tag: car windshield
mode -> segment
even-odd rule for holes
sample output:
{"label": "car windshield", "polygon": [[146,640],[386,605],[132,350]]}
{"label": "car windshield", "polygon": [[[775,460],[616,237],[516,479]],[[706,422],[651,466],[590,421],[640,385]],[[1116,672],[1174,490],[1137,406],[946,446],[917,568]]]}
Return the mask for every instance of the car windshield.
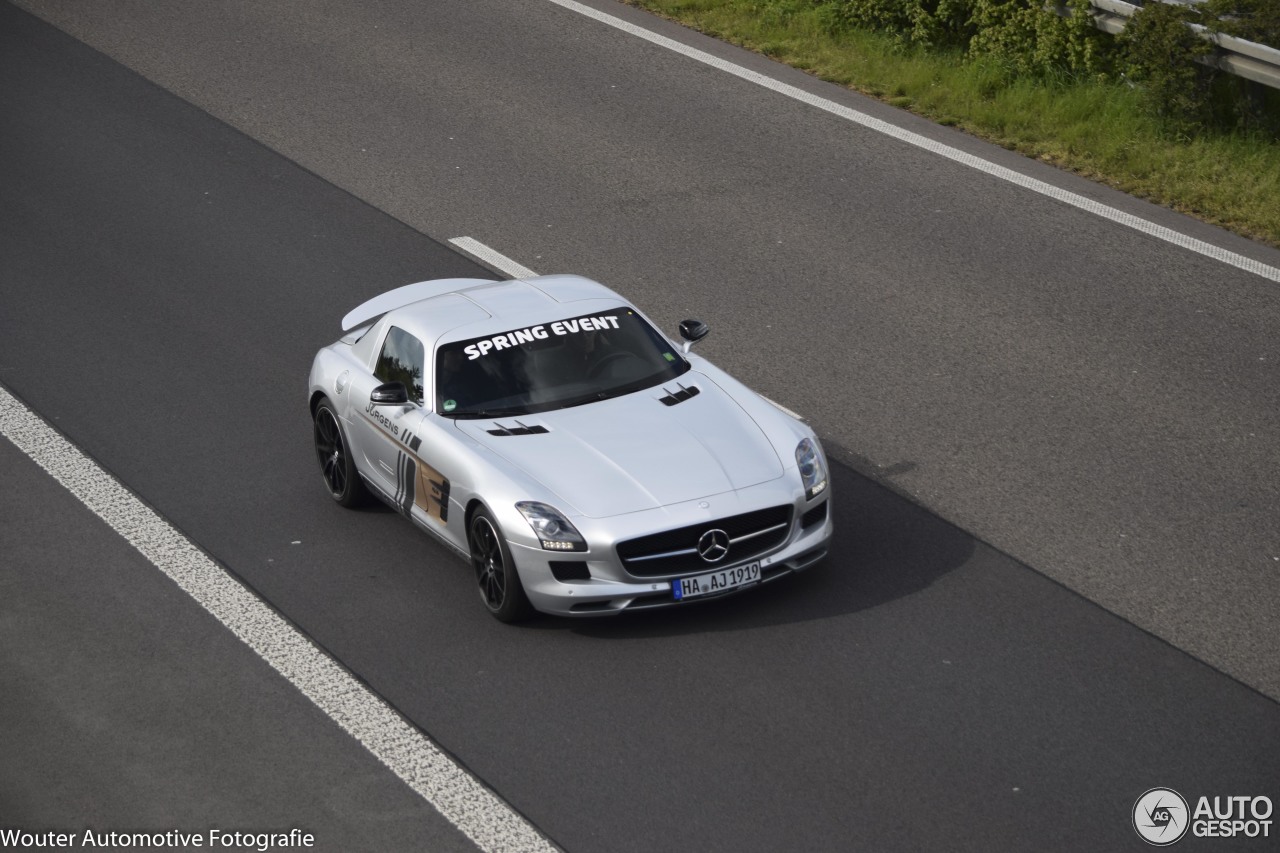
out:
{"label": "car windshield", "polygon": [[583,404],[625,394],[675,378],[691,369],[688,363],[662,335],[631,309],[619,308],[443,345],[436,351],[436,411],[449,417],[502,417],[534,413]]}

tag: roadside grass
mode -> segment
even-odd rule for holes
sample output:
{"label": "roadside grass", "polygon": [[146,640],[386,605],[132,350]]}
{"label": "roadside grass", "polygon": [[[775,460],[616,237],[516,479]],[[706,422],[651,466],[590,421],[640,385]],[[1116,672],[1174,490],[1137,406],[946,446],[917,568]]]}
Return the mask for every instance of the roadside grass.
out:
{"label": "roadside grass", "polygon": [[828,33],[814,9],[749,0],[625,0],[708,34],[767,55],[826,79],[1009,148],[1267,243],[1280,247],[1280,145],[1258,134],[1207,133],[1193,138],[1177,138],[1145,111],[1139,93],[1126,83],[1063,76],[1049,79],[1018,78],[994,63],[967,61],[961,54],[908,49],[888,35],[866,32]]}

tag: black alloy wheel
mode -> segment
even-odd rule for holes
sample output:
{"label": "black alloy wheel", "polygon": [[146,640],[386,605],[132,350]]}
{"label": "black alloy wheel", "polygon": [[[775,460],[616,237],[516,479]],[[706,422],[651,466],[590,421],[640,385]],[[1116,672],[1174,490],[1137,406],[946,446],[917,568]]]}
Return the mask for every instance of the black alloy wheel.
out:
{"label": "black alloy wheel", "polygon": [[342,506],[351,507],[362,504],[368,495],[357,473],[335,413],[328,400],[323,400],[317,407],[314,418],[314,439],[316,452],[325,484],[334,500]]}
{"label": "black alloy wheel", "polygon": [[487,510],[482,507],[476,510],[469,525],[470,554],[481,598],[490,613],[502,622],[515,622],[526,618],[533,613],[505,542]]}

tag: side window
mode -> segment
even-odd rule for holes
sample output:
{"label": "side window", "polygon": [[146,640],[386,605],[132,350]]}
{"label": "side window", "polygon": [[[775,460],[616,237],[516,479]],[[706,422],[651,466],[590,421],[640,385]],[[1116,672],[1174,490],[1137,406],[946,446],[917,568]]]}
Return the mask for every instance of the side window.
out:
{"label": "side window", "polygon": [[398,381],[403,383],[408,390],[410,398],[421,404],[423,399],[424,351],[423,344],[414,336],[396,327],[391,327],[385,340],[374,371],[376,377],[383,383]]}

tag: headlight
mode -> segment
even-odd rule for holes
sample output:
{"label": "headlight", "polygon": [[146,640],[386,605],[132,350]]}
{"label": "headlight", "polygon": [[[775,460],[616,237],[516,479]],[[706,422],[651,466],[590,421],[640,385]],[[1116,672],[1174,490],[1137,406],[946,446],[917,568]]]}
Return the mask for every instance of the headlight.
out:
{"label": "headlight", "polygon": [[805,438],[796,447],[795,456],[806,492],[806,499],[812,499],[827,488],[827,476],[821,456],[815,439]]}
{"label": "headlight", "polygon": [[572,524],[558,510],[544,503],[525,501],[516,503],[516,507],[526,519],[539,539],[543,549],[558,551],[587,551],[585,540]]}

